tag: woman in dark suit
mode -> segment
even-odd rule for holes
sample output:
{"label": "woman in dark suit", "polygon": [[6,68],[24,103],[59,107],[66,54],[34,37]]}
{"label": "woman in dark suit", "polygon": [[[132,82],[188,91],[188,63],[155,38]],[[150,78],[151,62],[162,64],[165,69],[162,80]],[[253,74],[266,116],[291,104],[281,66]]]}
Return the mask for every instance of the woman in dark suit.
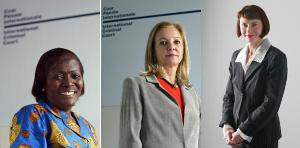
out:
{"label": "woman in dark suit", "polygon": [[238,12],[237,29],[237,37],[243,36],[246,39],[247,43],[245,47],[234,52],[231,60],[229,69],[230,75],[223,101],[222,119],[219,126],[223,128],[223,133],[227,144],[233,147],[244,148],[277,148],[281,133],[280,123],[278,115],[278,111],[280,106],[285,88],[287,77],[287,62],[286,55],[276,47],[272,46],[268,39],[264,37],[268,34],[270,26],[269,21],[263,9],[255,5],[247,5]]}
{"label": "woman in dark suit", "polygon": [[124,80],[121,108],[120,127],[119,148],[198,148],[200,131],[200,99],[191,85],[189,81],[189,53],[185,34],[182,28],[179,24],[168,22],[161,22],[154,26],[149,36],[145,57],[145,72],[138,76],[130,77]]}

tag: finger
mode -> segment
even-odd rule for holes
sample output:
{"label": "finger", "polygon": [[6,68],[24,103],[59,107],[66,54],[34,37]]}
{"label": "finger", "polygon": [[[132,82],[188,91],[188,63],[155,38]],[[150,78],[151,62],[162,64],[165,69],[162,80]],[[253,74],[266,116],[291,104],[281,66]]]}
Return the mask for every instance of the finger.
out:
{"label": "finger", "polygon": [[232,142],[234,141],[228,140],[226,142],[227,145],[234,145],[236,143]]}
{"label": "finger", "polygon": [[229,145],[235,145],[238,144],[234,141],[230,140],[226,143]]}
{"label": "finger", "polygon": [[236,145],[242,143],[243,141],[238,138],[233,138],[229,140],[229,143],[232,144]]}
{"label": "finger", "polygon": [[227,145],[231,144],[230,143],[230,139],[227,139],[225,140]]}
{"label": "finger", "polygon": [[232,133],[231,132],[227,132],[226,135],[227,138],[231,139],[232,137]]}

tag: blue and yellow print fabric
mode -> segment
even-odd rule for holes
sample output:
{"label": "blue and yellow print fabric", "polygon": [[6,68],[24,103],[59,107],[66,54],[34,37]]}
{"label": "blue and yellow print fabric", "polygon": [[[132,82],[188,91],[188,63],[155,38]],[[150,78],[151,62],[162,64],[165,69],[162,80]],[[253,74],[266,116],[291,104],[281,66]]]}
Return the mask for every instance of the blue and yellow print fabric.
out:
{"label": "blue and yellow print fabric", "polygon": [[38,104],[34,104],[28,105],[19,110],[13,117],[10,131],[10,135],[9,139],[11,148],[59,148],[63,147],[68,148],[99,148],[95,131],[93,127],[87,120],[75,113],[71,112],[76,121],[70,119],[67,113],[51,107],[50,105],[45,102],[39,102]]}

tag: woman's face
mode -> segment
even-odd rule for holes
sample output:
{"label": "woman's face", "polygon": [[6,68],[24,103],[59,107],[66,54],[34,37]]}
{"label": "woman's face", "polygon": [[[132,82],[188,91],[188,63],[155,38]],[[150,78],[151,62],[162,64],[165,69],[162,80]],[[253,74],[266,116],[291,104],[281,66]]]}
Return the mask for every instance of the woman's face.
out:
{"label": "woman's face", "polygon": [[253,19],[249,20],[243,17],[241,17],[240,20],[240,30],[243,37],[250,43],[255,43],[257,41],[261,40],[262,38],[260,37],[262,33],[263,27],[262,21],[258,19]]}
{"label": "woman's face", "polygon": [[155,37],[155,47],[156,55],[158,62],[158,64],[164,67],[171,67],[175,66],[177,67],[181,61],[183,57],[184,47],[184,45],[182,37],[179,32],[175,27],[171,26],[169,27],[165,27],[158,31]]}
{"label": "woman's face", "polygon": [[57,63],[49,69],[49,71],[47,75],[46,86],[46,90],[47,100],[55,107],[61,110],[66,111],[70,111],[73,106],[74,106],[81,94],[83,87],[83,79],[82,74],[80,70],[80,65],[78,61],[72,55],[68,54],[60,58]]}

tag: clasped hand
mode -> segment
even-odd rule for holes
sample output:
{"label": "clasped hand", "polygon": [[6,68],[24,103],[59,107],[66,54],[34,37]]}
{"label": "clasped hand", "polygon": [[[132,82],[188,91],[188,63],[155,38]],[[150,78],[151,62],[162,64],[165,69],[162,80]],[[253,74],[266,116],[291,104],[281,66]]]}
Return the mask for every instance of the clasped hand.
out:
{"label": "clasped hand", "polygon": [[242,144],[243,140],[239,133],[235,131],[234,130],[233,128],[230,128],[226,129],[226,137],[225,135],[226,144],[231,145],[232,148],[237,148]]}

